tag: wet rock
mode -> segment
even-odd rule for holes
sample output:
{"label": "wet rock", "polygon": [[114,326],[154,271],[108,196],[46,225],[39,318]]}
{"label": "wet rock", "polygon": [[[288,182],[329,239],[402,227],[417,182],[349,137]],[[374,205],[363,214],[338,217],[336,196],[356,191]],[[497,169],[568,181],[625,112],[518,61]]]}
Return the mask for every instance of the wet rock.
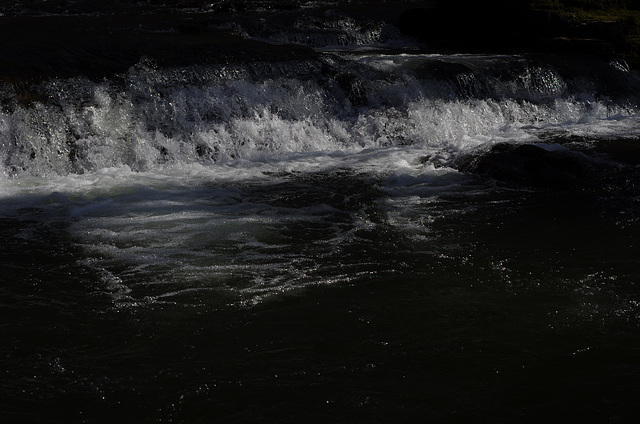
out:
{"label": "wet rock", "polygon": [[354,106],[360,106],[367,103],[366,91],[360,78],[355,75],[347,73],[340,73],[334,77],[336,81],[347,97]]}
{"label": "wet rock", "polygon": [[503,143],[495,146],[488,152],[478,157],[469,158],[459,166],[462,171],[489,176],[504,184],[517,186],[556,191],[582,189],[587,187],[592,181],[594,165],[593,160],[581,153],[564,149],[550,150],[532,144],[518,145]]}

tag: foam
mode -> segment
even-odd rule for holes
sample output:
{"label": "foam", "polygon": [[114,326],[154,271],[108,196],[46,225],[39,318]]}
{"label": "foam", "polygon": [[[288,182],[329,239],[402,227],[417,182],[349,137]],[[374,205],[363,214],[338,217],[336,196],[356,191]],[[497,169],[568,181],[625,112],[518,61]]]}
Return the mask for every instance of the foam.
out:
{"label": "foam", "polygon": [[[164,70],[140,65],[117,81],[60,80],[38,87],[52,102],[13,106],[0,112],[0,139],[4,178],[0,180],[0,216],[63,223],[71,240],[85,255],[80,264],[96,271],[118,308],[197,299],[197,294],[219,296],[221,302],[251,304],[281,292],[308,285],[342,283],[376,272],[377,263],[359,250],[385,231],[398,232],[427,249],[433,220],[438,218],[438,196],[463,190],[468,197],[486,190],[453,166],[460,157],[502,143],[542,142],[550,150],[558,137],[638,137],[640,125],[636,106],[569,91],[559,74],[539,68],[527,68],[509,81],[498,81],[478,71],[506,58],[415,55],[367,55],[330,56],[323,67],[268,67],[266,76],[242,67],[183,69]],[[434,60],[465,66],[464,78],[439,79],[428,71]]]}
{"label": "foam", "polygon": [[[179,164],[227,163],[240,160],[257,161],[280,161],[291,155],[353,153],[366,149],[407,146],[438,150],[449,155],[465,154],[474,149],[504,141],[533,141],[540,130],[558,128],[580,134],[586,130],[596,135],[612,131],[637,132],[637,108],[627,103],[618,103],[577,92],[568,94],[568,84],[549,68],[522,65],[522,60],[478,57],[441,57],[401,55],[344,55],[341,62],[329,57],[324,66],[312,66],[302,69],[296,64],[284,66],[279,70],[269,66],[238,67],[238,73],[226,68],[184,69],[187,76],[175,70],[159,70],[145,67],[133,68],[124,78],[125,84],[108,81],[94,83],[83,79],[55,81],[36,88],[53,102],[14,107],[0,114],[0,139],[4,175],[11,178],[33,176],[50,178],[56,175],[98,173],[105,169],[128,167],[134,171],[161,170]],[[433,65],[464,66],[469,70],[445,80],[429,71]],[[495,63],[516,68],[509,80],[501,80],[480,71]],[[256,77],[254,72],[265,72],[269,76]]]}

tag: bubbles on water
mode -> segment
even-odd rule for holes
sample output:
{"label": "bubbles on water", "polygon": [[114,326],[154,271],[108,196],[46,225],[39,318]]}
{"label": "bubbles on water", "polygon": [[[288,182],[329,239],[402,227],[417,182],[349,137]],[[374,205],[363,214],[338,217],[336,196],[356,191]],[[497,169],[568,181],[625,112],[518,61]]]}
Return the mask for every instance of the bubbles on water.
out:
{"label": "bubbles on water", "polygon": [[618,275],[610,271],[603,270],[588,274],[578,281],[572,292],[572,298],[576,302],[575,311],[577,317],[573,319],[579,323],[592,323],[603,327],[610,326],[615,326],[622,330],[629,327],[633,328],[640,325],[640,304],[637,299],[635,283],[628,281],[629,276],[624,274]]}

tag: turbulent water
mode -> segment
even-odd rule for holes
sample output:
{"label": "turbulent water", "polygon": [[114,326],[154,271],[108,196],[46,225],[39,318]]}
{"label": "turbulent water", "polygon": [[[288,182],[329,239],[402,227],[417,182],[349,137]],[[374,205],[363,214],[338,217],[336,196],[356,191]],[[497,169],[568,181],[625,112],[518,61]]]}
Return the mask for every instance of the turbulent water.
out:
{"label": "turbulent water", "polygon": [[[206,30],[230,30],[244,42],[280,46],[296,43],[313,47],[312,57],[266,57],[165,64],[143,55],[128,70],[99,78],[82,75],[35,78],[29,84],[8,80],[0,85],[0,190],[2,365],[0,413],[10,422],[425,422],[519,422],[562,421],[627,422],[639,412],[640,335],[639,258],[640,75],[621,60],[550,56],[437,53],[406,38],[389,24],[358,20],[313,2],[293,25],[261,25],[241,18],[212,24]],[[64,9],[47,10],[44,18],[75,13]]]}

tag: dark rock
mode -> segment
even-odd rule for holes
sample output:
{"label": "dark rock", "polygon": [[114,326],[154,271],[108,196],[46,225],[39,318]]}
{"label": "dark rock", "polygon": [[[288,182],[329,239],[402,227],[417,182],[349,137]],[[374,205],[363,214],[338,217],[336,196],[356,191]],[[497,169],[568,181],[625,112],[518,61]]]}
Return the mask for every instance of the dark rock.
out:
{"label": "dark rock", "polygon": [[354,106],[360,106],[367,103],[366,91],[365,90],[361,79],[355,75],[347,73],[340,73],[335,76],[335,80],[344,92],[347,97]]}
{"label": "dark rock", "polygon": [[487,153],[478,157],[472,158],[459,166],[462,171],[489,176],[504,184],[523,187],[556,191],[582,189],[588,186],[592,175],[593,161],[579,152],[575,152],[567,150],[547,150],[541,147],[529,144],[521,145],[514,145],[503,143],[495,146]]}

